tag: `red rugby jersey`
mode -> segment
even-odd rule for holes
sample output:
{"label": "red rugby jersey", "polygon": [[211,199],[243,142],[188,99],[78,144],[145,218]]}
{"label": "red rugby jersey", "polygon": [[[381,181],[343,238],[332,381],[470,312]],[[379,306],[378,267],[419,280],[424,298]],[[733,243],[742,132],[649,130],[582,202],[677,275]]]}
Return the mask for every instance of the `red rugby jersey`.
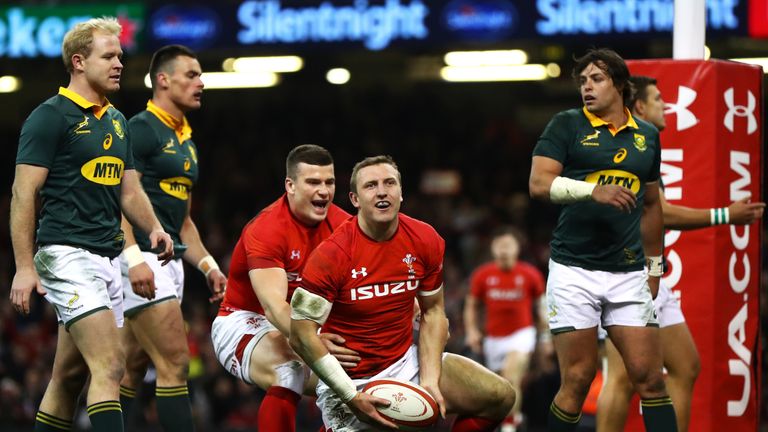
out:
{"label": "red rugby jersey", "polygon": [[510,270],[504,271],[494,262],[485,264],[477,268],[471,277],[470,288],[471,295],[484,304],[486,317],[485,328],[486,335],[496,337],[509,335],[522,328],[533,325],[533,317],[532,313],[533,301],[544,293],[545,287],[544,278],[540,271],[530,264],[518,261]]}
{"label": "red rugby jersey", "polygon": [[342,226],[313,252],[303,271],[301,287],[332,302],[333,306],[329,316],[323,327],[323,332],[335,333],[345,337],[347,347],[358,352],[362,359],[356,368],[347,371],[352,378],[372,376],[385,369],[403,356],[413,342],[413,303],[417,293],[424,295],[434,294],[443,285],[442,268],[445,242],[430,225],[399,213],[399,226],[394,236],[386,241],[376,242],[365,235],[359,227],[356,217]]}
{"label": "red rugby jersey", "polygon": [[287,302],[289,301],[300,279],[300,274],[309,255],[319,243],[330,235],[337,227],[350,218],[349,214],[334,204],[330,205],[326,219],[316,226],[308,226],[299,221],[290,211],[286,194],[264,209],[245,226],[232,254],[226,293],[219,310],[219,316],[225,316],[236,310],[246,310],[264,314],[263,308],[258,300],[248,276],[249,270],[281,267],[287,272],[288,284]]}

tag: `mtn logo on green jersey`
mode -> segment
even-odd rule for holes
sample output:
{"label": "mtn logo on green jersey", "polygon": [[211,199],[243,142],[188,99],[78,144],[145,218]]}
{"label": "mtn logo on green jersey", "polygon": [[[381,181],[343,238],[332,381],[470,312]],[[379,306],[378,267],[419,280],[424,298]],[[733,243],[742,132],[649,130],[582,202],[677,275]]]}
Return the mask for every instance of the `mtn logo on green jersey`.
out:
{"label": "mtn logo on green jersey", "polygon": [[81,174],[87,179],[92,182],[103,185],[112,186],[120,184],[124,170],[124,163],[120,158],[109,156],[102,156],[91,160],[83,165],[81,169]]}
{"label": "mtn logo on green jersey", "polygon": [[639,179],[635,174],[620,170],[604,170],[592,173],[586,176],[585,181],[589,183],[600,185],[617,185],[625,187],[631,190],[636,194],[639,192],[641,184]]}
{"label": "mtn logo on green jersey", "polygon": [[165,193],[181,200],[187,200],[189,195],[188,192],[192,185],[192,180],[186,177],[180,176],[161,180],[159,184],[160,187]]}

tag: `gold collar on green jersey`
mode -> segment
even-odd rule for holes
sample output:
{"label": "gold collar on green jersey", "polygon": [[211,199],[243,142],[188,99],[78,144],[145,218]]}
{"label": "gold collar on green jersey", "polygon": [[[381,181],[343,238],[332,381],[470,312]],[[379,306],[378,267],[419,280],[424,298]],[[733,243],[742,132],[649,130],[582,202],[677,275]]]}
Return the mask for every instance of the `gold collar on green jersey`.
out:
{"label": "gold collar on green jersey", "polygon": [[92,108],[94,114],[96,118],[100,120],[101,118],[107,111],[112,105],[107,99],[105,99],[106,103],[102,106],[91,102],[87,100],[82,96],[73,91],[60,86],[58,94],[63,96],[69,99],[73,102],[79,106],[84,109]]}
{"label": "gold collar on green jersey", "polygon": [[184,115],[181,120],[177,119],[158,106],[150,99],[147,103],[147,110],[153,114],[165,125],[174,131],[180,144],[181,144],[190,139],[192,135],[192,129]]}
{"label": "gold collar on green jersey", "polygon": [[596,128],[603,125],[607,126],[610,133],[614,136],[619,132],[625,128],[630,127],[635,129],[639,129],[639,128],[630,111],[624,106],[624,111],[627,116],[627,122],[623,125],[617,128],[611,123],[607,122],[599,117],[593,114],[587,110],[586,105],[581,109],[589,121],[592,127]]}

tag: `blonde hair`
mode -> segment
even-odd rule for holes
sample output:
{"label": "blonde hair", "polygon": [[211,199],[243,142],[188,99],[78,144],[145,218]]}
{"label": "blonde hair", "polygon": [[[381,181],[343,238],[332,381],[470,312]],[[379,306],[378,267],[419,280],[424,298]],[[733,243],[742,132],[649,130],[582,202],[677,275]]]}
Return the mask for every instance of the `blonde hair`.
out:
{"label": "blonde hair", "polygon": [[120,35],[122,28],[116,18],[104,16],[100,18],[93,18],[77,24],[65,34],[62,44],[62,57],[67,71],[71,73],[73,71],[72,56],[76,54],[80,54],[87,57],[91,54],[93,38],[95,32],[101,32],[117,36]]}

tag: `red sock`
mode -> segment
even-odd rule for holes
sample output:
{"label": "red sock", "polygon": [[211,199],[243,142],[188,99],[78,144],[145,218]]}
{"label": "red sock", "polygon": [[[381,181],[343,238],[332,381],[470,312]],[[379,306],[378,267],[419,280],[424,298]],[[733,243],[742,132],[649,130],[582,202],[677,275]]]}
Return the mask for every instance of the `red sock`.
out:
{"label": "red sock", "polygon": [[450,432],[492,432],[495,428],[499,426],[502,420],[495,420],[479,417],[458,416],[456,419]]}
{"label": "red sock", "polygon": [[277,386],[271,386],[268,390],[260,405],[258,416],[258,430],[261,432],[294,432],[296,428],[296,416],[297,406],[301,396],[286,388]]}

